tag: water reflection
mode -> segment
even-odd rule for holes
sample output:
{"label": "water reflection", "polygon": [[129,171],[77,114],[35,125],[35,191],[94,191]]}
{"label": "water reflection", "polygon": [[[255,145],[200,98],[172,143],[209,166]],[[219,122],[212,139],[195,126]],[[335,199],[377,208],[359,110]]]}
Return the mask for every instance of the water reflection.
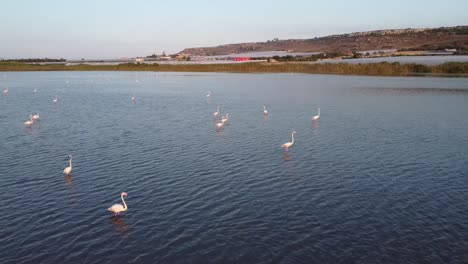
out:
{"label": "water reflection", "polygon": [[311,124],[311,128],[314,134],[318,135],[320,131],[320,126],[317,120],[312,120]]}
{"label": "water reflection", "polygon": [[[1,144],[0,167],[2,194],[12,214],[1,218],[3,255],[11,255],[11,262],[33,262],[44,258],[55,264],[62,259],[102,263],[114,260],[159,259],[165,262],[184,262],[189,253],[193,259],[231,259],[236,262],[268,263],[270,259],[336,259],[353,260],[360,252],[375,257],[383,251],[404,251],[405,255],[394,262],[418,262],[421,244],[447,257],[454,252],[464,252],[461,219],[468,219],[463,208],[466,167],[468,136],[466,93],[461,96],[440,96],[435,93],[403,98],[338,94],[357,86],[432,86],[445,84],[449,87],[466,85],[466,79],[416,79],[312,75],[281,75],[217,74],[195,80],[177,77],[162,78],[139,89],[137,105],[131,103],[132,92],[123,79],[125,73],[106,73],[117,78],[109,88],[92,88],[82,84],[84,77],[95,76],[94,72],[79,72],[71,81],[69,89],[61,92],[63,72],[17,73],[15,86],[10,97],[0,98],[0,130],[4,139]],[[219,93],[236,124],[218,132],[210,119],[218,103],[217,94],[213,94],[212,105],[204,105],[206,89],[227,79]],[[115,218],[106,208],[119,201],[117,197],[125,186],[146,198],[129,214]],[[88,156],[79,164],[83,168],[67,178],[62,172],[68,160],[63,157],[65,151]],[[31,135],[24,132],[25,113],[38,110],[45,115],[39,126],[33,125]],[[310,106],[319,103],[332,112],[324,119],[312,123]],[[388,244],[384,237],[395,235],[392,228],[379,230],[378,226],[394,226],[404,234],[403,243]],[[260,107],[264,100],[271,100],[273,116],[264,126]],[[279,145],[291,140],[290,129],[294,127],[300,136],[287,153]],[[36,224],[28,224],[34,216],[27,210],[31,208],[42,210]],[[40,90],[40,100],[35,104],[30,93],[35,84]],[[393,219],[407,218],[409,213],[415,225],[403,225]],[[440,240],[440,232],[416,224],[440,227],[446,239]],[[320,256],[303,246],[310,244],[322,249]],[[354,237],[376,237],[356,245]],[[80,240],[70,248],[69,237],[76,237]],[[58,103],[52,106],[55,93],[61,95]],[[449,218],[440,219],[441,207]],[[47,199],[37,200],[46,189]],[[450,193],[437,199],[432,198],[439,193]],[[140,107],[143,95],[148,106]],[[385,262],[385,257],[376,258],[374,262]],[[226,243],[236,250],[225,251]],[[35,172],[38,176],[33,177],[25,172]],[[181,105],[191,110],[181,112]],[[425,262],[436,262],[440,259],[430,259]],[[90,256],[89,248],[97,251]],[[127,253],[120,254],[123,245]],[[311,91],[310,83],[317,83]],[[180,96],[173,96],[178,89]]]}
{"label": "water reflection", "polygon": [[379,95],[383,96],[388,95],[417,95],[431,93],[442,93],[451,94],[464,93],[468,93],[468,89],[462,88],[404,88],[400,88],[378,87],[362,87],[358,88],[353,88],[352,91],[370,95]]}
{"label": "water reflection", "polygon": [[73,179],[71,175],[65,175],[64,178],[67,185],[73,190]]}
{"label": "water reflection", "polygon": [[113,216],[109,218],[109,220],[113,225],[114,229],[117,233],[125,235],[125,233],[126,235],[128,230],[128,226],[125,220],[124,220],[119,217],[115,217]]}
{"label": "water reflection", "polygon": [[77,196],[77,194],[74,189],[74,185],[72,176],[70,175],[65,175],[64,178],[66,184],[69,188],[70,190],[69,194],[70,194],[69,200],[70,199],[71,204],[72,204],[75,206],[79,206],[80,204],[80,200]]}
{"label": "water reflection", "polygon": [[33,130],[32,126],[25,126],[24,129],[25,132],[29,134],[33,134],[34,133]]}

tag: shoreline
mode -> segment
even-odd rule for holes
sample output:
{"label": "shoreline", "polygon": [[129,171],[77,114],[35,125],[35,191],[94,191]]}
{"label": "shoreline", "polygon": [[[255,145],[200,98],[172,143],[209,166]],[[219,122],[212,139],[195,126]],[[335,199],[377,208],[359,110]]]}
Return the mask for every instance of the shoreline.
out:
{"label": "shoreline", "polygon": [[391,63],[385,62],[360,64],[338,63],[327,63],[315,64],[296,62],[270,63],[264,62],[241,63],[225,64],[178,64],[174,65],[162,64],[136,64],[132,63],[113,65],[89,65],[85,64],[66,66],[67,65],[48,64],[44,65],[20,63],[16,62],[0,62],[0,72],[39,71],[143,71],[166,72],[213,72],[236,73],[294,73],[317,74],[351,75],[374,76],[389,76],[412,77],[416,76],[425,77],[468,77],[468,62],[451,62],[437,65],[409,64]]}

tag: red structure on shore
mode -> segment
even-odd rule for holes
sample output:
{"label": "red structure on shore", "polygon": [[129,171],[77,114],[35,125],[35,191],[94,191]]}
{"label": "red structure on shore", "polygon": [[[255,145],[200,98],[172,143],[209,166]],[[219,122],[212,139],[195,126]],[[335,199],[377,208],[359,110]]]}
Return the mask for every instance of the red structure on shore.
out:
{"label": "red structure on shore", "polygon": [[250,61],[250,57],[236,57],[235,56],[234,61]]}

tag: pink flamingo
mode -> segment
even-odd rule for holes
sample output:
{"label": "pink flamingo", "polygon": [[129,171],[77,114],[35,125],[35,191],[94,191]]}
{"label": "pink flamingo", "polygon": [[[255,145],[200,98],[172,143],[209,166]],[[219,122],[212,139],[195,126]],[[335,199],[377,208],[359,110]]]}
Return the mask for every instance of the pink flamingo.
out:
{"label": "pink flamingo", "polygon": [[216,117],[218,116],[220,109],[220,105],[218,105],[217,111],[213,113],[213,116]]}
{"label": "pink flamingo", "polygon": [[70,166],[69,166],[64,169],[64,173],[67,177],[68,176],[71,174],[72,168],[72,156],[70,153],[69,158],[70,158],[69,163]]}
{"label": "pink flamingo", "polygon": [[122,192],[121,195],[121,199],[123,203],[123,205],[121,204],[115,204],[107,210],[114,213],[114,216],[119,216],[121,212],[124,212],[128,210],[128,208],[125,202],[124,197],[125,195],[127,198],[128,194],[126,192]]}
{"label": "pink flamingo", "polygon": [[30,117],[30,120],[25,122],[24,121],[24,125],[27,127],[30,127],[33,123],[33,116],[32,115],[28,116]]}
{"label": "pink flamingo", "polygon": [[312,117],[312,120],[318,120],[320,117],[320,108],[318,108],[318,114]]}
{"label": "pink flamingo", "polygon": [[225,116],[222,116],[221,123],[223,124],[227,122],[228,120],[228,115],[229,115],[227,112]]}
{"label": "pink flamingo", "polygon": [[268,110],[267,112],[266,107],[267,106],[263,105],[263,111],[264,115],[268,115]]}
{"label": "pink flamingo", "polygon": [[284,147],[286,152],[287,150],[288,152],[289,147],[291,147],[294,143],[294,134],[296,134],[296,131],[293,131],[291,135],[292,135],[292,141],[290,142],[285,143],[280,147]]}
{"label": "pink flamingo", "polygon": [[40,118],[39,114],[36,112],[37,113],[33,115],[32,118],[33,121],[38,121]]}

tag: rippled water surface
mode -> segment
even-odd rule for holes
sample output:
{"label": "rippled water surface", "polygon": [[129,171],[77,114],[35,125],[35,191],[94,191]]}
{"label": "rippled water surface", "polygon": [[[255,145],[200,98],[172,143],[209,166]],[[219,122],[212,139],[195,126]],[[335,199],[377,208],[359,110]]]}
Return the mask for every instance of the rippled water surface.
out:
{"label": "rippled water surface", "polygon": [[[33,72],[29,73],[1,73],[0,86],[9,85],[9,94],[0,96],[0,263],[424,263],[467,263],[468,257],[468,78],[395,78],[286,74],[222,74],[95,72]],[[128,212],[117,218],[105,210],[119,201],[122,191],[128,192]],[[223,129],[216,130],[213,113],[220,103],[222,114],[229,112],[229,120]],[[280,146],[289,140],[293,129],[297,132],[294,146],[286,153]],[[23,124],[37,110],[41,121],[26,129]],[[73,154],[73,171],[71,177],[63,176],[69,154]],[[316,107],[322,108],[318,122],[310,121]],[[266,105],[270,115],[263,116],[262,105]],[[53,95],[60,97],[57,104],[52,103]]]}

